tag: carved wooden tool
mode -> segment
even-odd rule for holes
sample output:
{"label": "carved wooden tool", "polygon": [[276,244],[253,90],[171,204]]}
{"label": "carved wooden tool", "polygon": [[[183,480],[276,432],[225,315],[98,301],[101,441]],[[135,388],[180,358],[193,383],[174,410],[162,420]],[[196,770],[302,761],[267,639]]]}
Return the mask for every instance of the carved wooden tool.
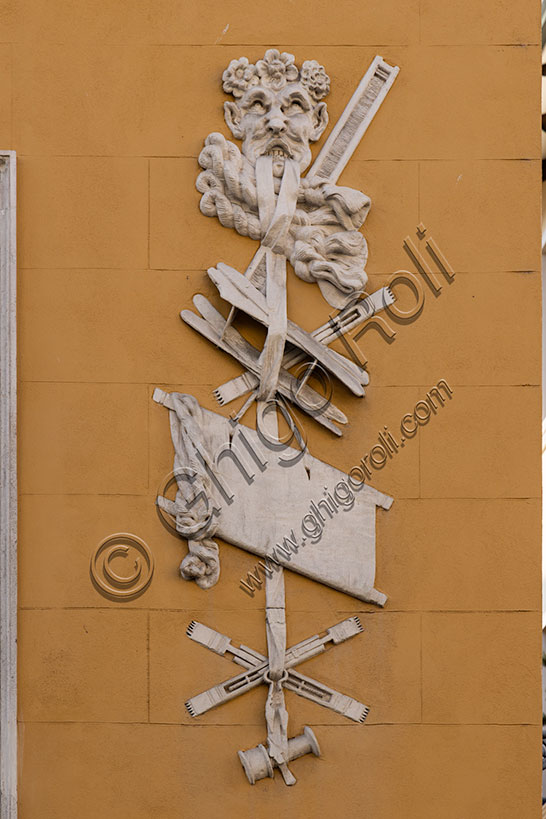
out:
{"label": "carved wooden tool", "polygon": [[[297,671],[290,669],[284,687],[300,696],[361,724],[364,722],[369,712],[369,708],[357,700],[341,693],[320,682]],[[214,652],[222,656],[230,655],[233,662],[248,669],[254,668],[268,660],[265,656],[244,645],[234,646],[229,637],[218,632],[196,621],[191,621],[186,633],[194,641]]]}
{"label": "carved wooden tool", "polygon": [[[221,349],[234,357],[256,376],[260,376],[260,353],[232,327],[224,331],[226,321],[222,315],[212,306],[204,296],[196,295],[192,301],[203,317],[198,316],[190,310],[183,310],[180,315],[184,321]],[[340,431],[334,422],[346,424],[348,419],[338,408],[331,404],[322,413],[314,416],[316,420],[335,434],[340,435]],[[295,378],[281,367],[279,374],[277,389],[287,399],[294,402],[297,393],[300,386]],[[324,398],[310,387],[305,386],[304,405],[303,401],[297,404],[301,409],[324,406]]]}
{"label": "carved wooden tool", "polygon": [[[348,306],[337,316],[315,330],[311,335],[322,344],[327,345],[342,335],[350,332],[373,315],[395,302],[395,296],[388,287],[384,287],[353,305]],[[220,407],[256,388],[258,380],[253,374],[247,371],[221,385],[212,392]],[[282,367],[287,370],[296,365],[306,360],[307,355],[296,347],[286,353],[282,361]],[[367,373],[364,369],[362,377],[364,386],[370,381]]]}
{"label": "carved wooden tool", "polygon": [[[238,755],[246,775],[250,783],[254,784],[261,779],[267,777],[273,777],[274,768],[278,764],[272,760],[264,746],[260,744],[254,748],[244,751],[239,751]],[[312,753],[316,756],[320,756],[320,747],[312,729],[306,725],[302,734],[288,740],[287,747],[288,761],[292,761],[308,753]]]}
{"label": "carved wooden tool", "polygon": [[[365,394],[362,385],[362,369],[341,355],[321,344],[310,334],[288,319],[287,326],[287,338],[290,342],[304,351],[313,359],[317,360],[343,383],[356,395],[361,397]],[[208,275],[218,288],[221,296],[231,303],[243,310],[265,326],[269,325],[269,318],[265,298],[254,286],[237,271],[221,263],[217,267],[208,269]]]}
{"label": "carved wooden tool", "polygon": [[[192,717],[198,716],[219,705],[245,693],[264,682],[264,675],[268,670],[270,664],[266,661],[261,664],[199,694],[189,699],[185,704],[188,711]],[[293,646],[286,651],[284,666],[287,671],[293,667],[324,652],[327,645],[331,642],[336,645],[359,634],[363,631],[359,618],[355,616],[347,619],[328,629],[324,636],[315,635]]]}
{"label": "carved wooden tool", "polygon": [[308,179],[319,177],[335,183],[349,161],[376,114],[399,73],[399,67],[388,65],[379,54],[374,59],[333,129],[307,175]]}

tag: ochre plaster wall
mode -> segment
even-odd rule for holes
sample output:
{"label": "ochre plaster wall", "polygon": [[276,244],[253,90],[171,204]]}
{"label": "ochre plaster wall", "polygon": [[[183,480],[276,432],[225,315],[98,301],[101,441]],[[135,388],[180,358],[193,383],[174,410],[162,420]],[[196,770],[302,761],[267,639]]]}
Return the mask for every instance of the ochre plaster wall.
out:
{"label": "ochre plaster wall", "polygon": [[[538,819],[540,810],[540,508],[539,3],[450,0],[224,2],[9,0],[1,5],[0,145],[18,151],[19,192],[20,508],[20,816],[24,819],[138,819],[212,816],[451,819]],[[223,131],[221,73],[233,56],[257,59],[272,45],[324,64],[333,81],[328,106],[333,124],[375,53],[402,69],[397,82],[340,181],[369,193],[374,205],[363,230],[369,244],[370,292],[387,283],[394,270],[411,267],[401,243],[422,221],[457,273],[436,298],[424,283],[425,305],[417,321],[397,325],[392,345],[371,330],[358,342],[369,361],[371,385],[363,402],[336,388],[335,400],[351,420],[341,441],[304,419],[312,454],[348,471],[372,447],[385,424],[395,433],[401,418],[442,377],[454,391],[452,399],[372,480],[396,499],[390,512],[378,512],[377,587],[390,596],[383,611],[287,572],[288,639],[291,644],[357,611],[366,633],[301,669],[371,705],[365,726],[354,725],[288,693],[292,735],[311,724],[323,748],[323,759],[305,758],[293,766],[299,784],[287,790],[278,776],[250,788],[234,752],[265,740],[262,688],[193,722],[184,709],[185,698],[234,674],[233,665],[188,641],[184,628],[194,616],[261,651],[265,648],[262,592],[252,599],[239,590],[239,579],[255,564],[253,557],[223,543],[221,582],[208,593],[180,579],[176,570],[186,548],[159,524],[154,505],[156,490],[173,463],[167,412],[150,401],[154,386],[194,393],[205,407],[217,409],[210,390],[241,369],[182,324],[177,314],[198,290],[218,300],[203,271],[221,259],[242,270],[256,246],[198,212],[197,155],[208,132]],[[89,579],[89,557],[103,537],[118,531],[134,532],[149,544],[157,564],[148,592],[132,602],[119,603],[100,596]],[[289,314],[310,330],[329,314],[318,290],[289,277]]]}

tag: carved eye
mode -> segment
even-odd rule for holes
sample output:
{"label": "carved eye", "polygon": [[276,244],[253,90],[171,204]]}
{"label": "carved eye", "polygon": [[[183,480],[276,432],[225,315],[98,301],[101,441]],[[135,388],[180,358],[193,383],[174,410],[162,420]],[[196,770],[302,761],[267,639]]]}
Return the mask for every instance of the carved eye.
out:
{"label": "carved eye", "polygon": [[265,112],[265,107],[263,103],[259,100],[255,100],[250,107],[250,110],[252,113],[261,114]]}
{"label": "carved eye", "polygon": [[290,103],[290,109],[292,113],[299,114],[302,110],[303,112],[303,103],[298,100],[292,100]]}

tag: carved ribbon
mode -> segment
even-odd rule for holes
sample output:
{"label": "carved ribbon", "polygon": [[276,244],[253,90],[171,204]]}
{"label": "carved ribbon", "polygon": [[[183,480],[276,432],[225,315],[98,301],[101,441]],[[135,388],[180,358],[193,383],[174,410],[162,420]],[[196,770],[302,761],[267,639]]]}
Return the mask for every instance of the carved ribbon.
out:
{"label": "carved ribbon", "polygon": [[[256,186],[260,223],[263,235],[262,244],[265,248],[266,268],[266,298],[269,321],[267,337],[261,357],[261,377],[258,395],[259,407],[274,394],[284,353],[287,329],[286,286],[286,259],[283,248],[296,208],[300,178],[298,162],[286,159],[279,195],[275,204],[275,196],[272,158],[265,156],[258,158],[256,165]],[[285,704],[283,682],[287,675],[284,667],[286,648],[286,628],[284,579],[282,570],[271,577],[266,577],[266,628],[269,664],[268,678],[270,683],[265,709],[268,738],[268,753],[277,764],[287,785],[294,784],[296,780],[288,769],[288,714]],[[274,428],[274,438],[279,437],[275,416],[268,421]],[[258,416],[264,417],[259,408]]]}
{"label": "carved ribbon", "polygon": [[281,681],[270,683],[269,692],[265,708],[265,715],[268,733],[268,754],[276,762],[287,785],[295,784],[296,780],[288,768],[289,753],[288,748],[288,713],[285,706],[284,693]]}
{"label": "carved ribbon", "polygon": [[260,360],[262,366],[258,398],[268,400],[275,393],[286,341],[287,321],[286,292],[286,258],[283,251],[284,244],[296,209],[299,185],[299,164],[294,160],[286,159],[279,195],[275,205],[275,199],[272,157],[263,156],[258,158],[256,165],[256,185],[260,222],[264,237],[261,244],[266,248],[266,297],[269,316],[269,324],[268,333]]}
{"label": "carved ribbon", "polygon": [[[283,684],[288,675],[285,668],[286,646],[286,622],[284,573],[282,569],[266,577],[266,630],[269,666],[266,678],[270,683],[268,696],[265,707],[265,714],[268,737],[268,752],[271,758],[275,760],[287,785],[295,784],[295,779],[289,770],[287,764],[289,759],[288,748],[288,714],[285,704]],[[274,415],[269,424],[274,426],[277,419]],[[278,428],[275,433],[278,437]]]}

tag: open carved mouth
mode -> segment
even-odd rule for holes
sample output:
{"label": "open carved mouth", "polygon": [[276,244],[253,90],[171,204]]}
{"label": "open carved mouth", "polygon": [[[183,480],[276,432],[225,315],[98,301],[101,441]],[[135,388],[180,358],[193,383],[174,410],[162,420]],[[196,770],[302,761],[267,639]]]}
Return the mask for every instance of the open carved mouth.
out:
{"label": "open carved mouth", "polygon": [[292,155],[287,146],[283,142],[275,141],[274,143],[270,143],[264,152],[264,155],[270,156],[274,158],[292,158]]}

